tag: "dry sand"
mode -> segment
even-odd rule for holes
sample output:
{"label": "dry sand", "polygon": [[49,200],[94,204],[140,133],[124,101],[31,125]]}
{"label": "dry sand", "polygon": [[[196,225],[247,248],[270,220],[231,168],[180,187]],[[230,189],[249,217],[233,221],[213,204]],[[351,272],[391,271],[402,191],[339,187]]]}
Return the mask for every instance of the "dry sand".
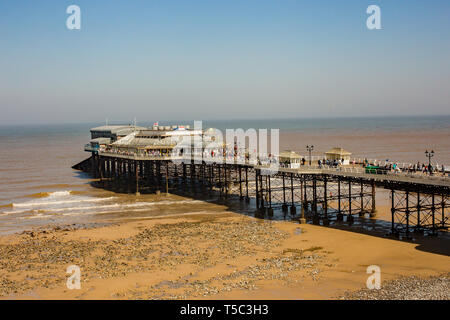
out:
{"label": "dry sand", "polygon": [[[368,234],[357,228],[341,229],[310,225],[301,225],[294,221],[269,221],[226,211],[212,214],[196,214],[173,217],[124,221],[105,226],[88,225],[84,228],[56,228],[0,237],[0,297],[8,299],[337,299],[351,291],[364,289],[367,277],[366,268],[370,265],[378,265],[381,269],[382,284],[402,276],[426,277],[443,275],[450,270],[449,243],[448,239],[432,238],[422,238],[407,242],[385,237],[380,233]],[[68,290],[66,268],[70,265],[78,265],[81,270],[81,289]],[[381,218],[386,214],[386,208],[378,208]]]}

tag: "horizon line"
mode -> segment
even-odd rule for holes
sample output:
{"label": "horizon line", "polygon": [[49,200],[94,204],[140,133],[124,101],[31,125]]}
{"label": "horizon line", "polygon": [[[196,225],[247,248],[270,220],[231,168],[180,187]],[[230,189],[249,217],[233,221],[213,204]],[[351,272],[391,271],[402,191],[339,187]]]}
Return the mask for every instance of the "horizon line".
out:
{"label": "horizon line", "polygon": [[[419,115],[382,115],[360,116],[317,116],[297,117],[289,118],[285,117],[269,118],[270,117],[254,118],[247,117],[239,118],[231,118],[215,119],[211,118],[207,119],[192,119],[186,120],[175,119],[171,120],[163,119],[155,119],[151,120],[137,121],[136,126],[140,123],[148,123],[157,121],[160,122],[179,122],[185,124],[195,121],[213,121],[217,122],[236,121],[266,121],[270,120],[275,121],[283,121],[287,120],[291,121],[300,120],[318,120],[322,119],[326,120],[339,119],[368,119],[397,118],[427,118],[446,117],[450,117],[450,112],[449,114]],[[0,127],[27,126],[69,125],[98,124],[106,122],[106,116],[104,121],[84,121],[62,122],[40,122],[36,123],[28,122],[6,123],[0,123]],[[133,124],[134,120],[108,120],[109,125],[116,125]]]}

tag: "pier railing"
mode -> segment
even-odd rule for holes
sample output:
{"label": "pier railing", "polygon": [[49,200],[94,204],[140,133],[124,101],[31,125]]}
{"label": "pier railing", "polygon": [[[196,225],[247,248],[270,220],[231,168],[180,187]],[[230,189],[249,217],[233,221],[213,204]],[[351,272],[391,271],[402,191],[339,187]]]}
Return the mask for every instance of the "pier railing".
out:
{"label": "pier railing", "polygon": [[344,175],[349,175],[354,177],[369,178],[380,180],[389,180],[393,181],[415,183],[439,185],[450,186],[450,178],[446,175],[427,175],[419,173],[397,172],[399,171],[374,170],[372,169],[369,171],[364,168],[346,167],[339,167],[337,168],[322,168],[321,172],[325,174]]}

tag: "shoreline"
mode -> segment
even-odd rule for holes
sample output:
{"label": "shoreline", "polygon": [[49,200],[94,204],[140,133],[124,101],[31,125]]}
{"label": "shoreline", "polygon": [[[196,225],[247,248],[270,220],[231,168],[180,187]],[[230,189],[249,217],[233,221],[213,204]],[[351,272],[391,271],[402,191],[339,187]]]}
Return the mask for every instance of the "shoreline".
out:
{"label": "shoreline", "polygon": [[[1,299],[340,299],[347,291],[354,292],[365,288],[367,266],[375,264],[381,266],[382,282],[405,276],[439,276],[447,272],[450,258],[446,251],[449,246],[448,239],[422,238],[416,242],[396,240],[376,234],[361,233],[358,229],[345,229],[299,224],[294,221],[276,221],[264,220],[224,210],[220,212],[183,215],[114,221],[109,224],[95,224],[73,227],[55,227],[10,235],[0,236],[0,277],[1,281],[0,294]],[[65,269],[70,265],[78,265],[81,270],[81,290],[70,290],[65,286],[68,276]]]}

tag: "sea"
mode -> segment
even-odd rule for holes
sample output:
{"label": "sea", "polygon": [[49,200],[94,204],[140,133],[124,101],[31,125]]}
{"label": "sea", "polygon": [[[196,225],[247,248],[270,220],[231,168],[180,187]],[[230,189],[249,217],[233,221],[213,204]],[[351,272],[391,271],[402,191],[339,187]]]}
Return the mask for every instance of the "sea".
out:
{"label": "sea", "polygon": [[[91,185],[92,179],[86,174],[70,168],[91,155],[84,151],[84,146],[90,139],[89,129],[105,123],[84,123],[79,124],[23,125],[8,125],[0,126],[0,234],[7,234],[54,224],[84,224],[133,218],[153,217],[211,211],[209,204],[198,200],[173,196],[163,198],[152,195],[134,196],[116,193],[96,188]],[[424,116],[418,117],[327,118],[316,119],[244,119],[203,121],[202,125],[204,129],[212,127],[222,130],[229,129],[279,129],[280,137],[280,150],[292,150],[307,156],[306,145],[314,145],[313,156],[322,157],[325,152],[334,147],[341,147],[352,153],[352,158],[396,162],[400,164],[428,163],[424,152],[434,150],[433,164],[450,165],[450,116]],[[159,121],[159,125],[186,124],[193,126],[193,121]],[[137,123],[141,126],[149,126],[159,119],[153,119],[145,123]]]}

